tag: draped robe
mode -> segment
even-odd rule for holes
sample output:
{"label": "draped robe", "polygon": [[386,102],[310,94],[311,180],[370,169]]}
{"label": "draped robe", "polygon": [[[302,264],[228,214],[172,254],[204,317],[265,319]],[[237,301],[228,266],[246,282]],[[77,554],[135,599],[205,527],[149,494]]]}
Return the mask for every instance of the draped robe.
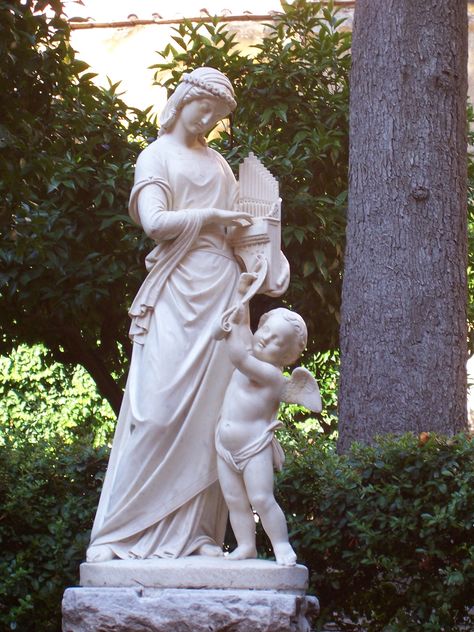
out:
{"label": "draped robe", "polygon": [[233,368],[226,354],[225,345],[213,340],[214,323],[232,302],[240,271],[226,240],[224,226],[204,223],[205,209],[215,208],[233,210],[237,196],[237,184],[228,165],[218,153],[207,147],[191,152],[179,152],[165,136],[151,144],[139,156],[130,203],[130,214],[158,244],[147,259],[148,274],[131,308],[133,349],[131,365],[110,459],[91,537],[91,545],[108,545],[119,558],[179,557],[195,553],[202,544],[223,544],[227,512],[218,484],[214,436],[223,399]]}

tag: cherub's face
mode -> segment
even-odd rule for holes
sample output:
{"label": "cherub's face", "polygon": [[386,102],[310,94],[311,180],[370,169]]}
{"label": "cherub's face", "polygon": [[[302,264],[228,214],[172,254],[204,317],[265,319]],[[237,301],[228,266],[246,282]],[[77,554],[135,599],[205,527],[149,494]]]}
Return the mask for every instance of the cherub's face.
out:
{"label": "cherub's face", "polygon": [[254,333],[252,341],[252,349],[254,357],[262,361],[273,364],[277,366],[282,366],[292,349],[294,337],[294,329],[291,323],[281,316],[277,314],[271,314],[262,326]]}

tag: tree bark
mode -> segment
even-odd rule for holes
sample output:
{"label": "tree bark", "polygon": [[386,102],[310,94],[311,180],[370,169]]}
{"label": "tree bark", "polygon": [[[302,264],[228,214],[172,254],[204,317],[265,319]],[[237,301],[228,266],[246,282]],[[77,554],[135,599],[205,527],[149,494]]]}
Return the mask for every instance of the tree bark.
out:
{"label": "tree bark", "polygon": [[340,451],[347,450],[353,441],[371,442],[377,434],[429,431],[451,434],[466,428],[466,183],[467,8],[465,0],[388,0],[382,3],[371,0],[357,0],[354,19],[351,78],[349,204],[341,321]]}
{"label": "tree bark", "polygon": [[78,359],[80,364],[88,371],[95,383],[100,394],[107,399],[115,414],[118,418],[123,397],[123,392],[106,367],[100,358],[100,353],[94,349],[84,347],[78,351]]}

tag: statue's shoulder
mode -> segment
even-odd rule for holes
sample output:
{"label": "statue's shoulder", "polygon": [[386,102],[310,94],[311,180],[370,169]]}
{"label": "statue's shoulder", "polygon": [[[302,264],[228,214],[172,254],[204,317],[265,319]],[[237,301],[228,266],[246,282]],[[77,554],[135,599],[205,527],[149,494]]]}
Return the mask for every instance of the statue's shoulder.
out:
{"label": "statue's shoulder", "polygon": [[233,179],[234,179],[234,176],[231,168],[224,156],[219,152],[211,147],[207,146],[207,150],[211,153],[212,157],[213,155],[221,165],[224,170],[225,173]]}
{"label": "statue's shoulder", "polygon": [[136,180],[139,180],[163,174],[166,169],[166,149],[163,145],[161,138],[158,138],[142,150],[138,156],[136,164]]}
{"label": "statue's shoulder", "polygon": [[155,159],[161,155],[163,146],[162,148],[163,143],[161,138],[158,138],[149,144],[139,153],[138,157],[137,162],[144,162],[151,159]]}
{"label": "statue's shoulder", "polygon": [[220,152],[219,152],[213,148],[208,145],[206,145],[206,150],[212,155],[216,157],[219,161],[224,163],[227,164],[227,162]]}

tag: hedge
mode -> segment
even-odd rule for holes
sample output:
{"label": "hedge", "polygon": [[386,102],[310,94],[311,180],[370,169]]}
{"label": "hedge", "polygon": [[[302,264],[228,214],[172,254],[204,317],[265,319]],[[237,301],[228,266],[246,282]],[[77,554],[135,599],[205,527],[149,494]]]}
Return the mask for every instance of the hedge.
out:
{"label": "hedge", "polygon": [[[373,447],[355,446],[348,456],[337,455],[334,442],[312,431],[304,433],[293,428],[281,436],[287,453],[287,465],[277,480],[277,494],[288,518],[291,539],[300,560],[311,569],[311,592],[319,597],[322,608],[317,630],[328,620],[339,621],[342,629],[387,632],[474,630],[474,617],[468,612],[474,601],[474,440],[462,435],[450,439],[434,436],[386,438]],[[79,564],[83,559],[107,461],[107,451],[80,444],[15,443],[7,441],[0,452],[0,629],[45,632],[60,631],[60,600],[65,586],[77,584]],[[271,553],[260,533],[261,553]]]}

